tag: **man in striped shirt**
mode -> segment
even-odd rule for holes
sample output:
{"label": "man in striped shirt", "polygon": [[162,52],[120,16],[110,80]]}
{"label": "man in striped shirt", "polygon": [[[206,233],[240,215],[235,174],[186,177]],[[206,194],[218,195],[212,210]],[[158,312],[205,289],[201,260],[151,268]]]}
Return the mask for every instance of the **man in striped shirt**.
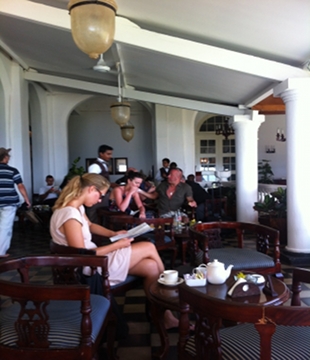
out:
{"label": "man in striped shirt", "polygon": [[6,253],[10,246],[12,236],[13,226],[17,208],[20,205],[19,196],[15,188],[15,183],[29,208],[31,206],[25,186],[23,185],[21,175],[17,169],[8,165],[10,157],[9,153],[11,149],[0,148],[0,257],[7,256]]}

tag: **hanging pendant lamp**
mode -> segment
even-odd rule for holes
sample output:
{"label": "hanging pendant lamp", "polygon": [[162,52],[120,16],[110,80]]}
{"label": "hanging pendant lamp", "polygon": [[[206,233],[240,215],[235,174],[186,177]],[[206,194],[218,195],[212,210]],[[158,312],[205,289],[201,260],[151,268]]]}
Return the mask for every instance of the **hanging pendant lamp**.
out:
{"label": "hanging pendant lamp", "polygon": [[120,127],[121,129],[121,134],[124,140],[126,140],[128,143],[134,136],[134,127],[129,121],[128,123]]}
{"label": "hanging pendant lamp", "polygon": [[127,124],[130,118],[130,103],[122,101],[122,97],[121,78],[121,70],[119,62],[117,65],[118,71],[118,102],[114,103],[110,106],[112,119],[120,126],[123,126]]}
{"label": "hanging pendant lamp", "polygon": [[101,54],[107,51],[111,46],[114,40],[115,28],[115,16],[117,9],[117,3],[113,0],[70,0],[68,7],[69,12],[71,16],[71,30],[73,39],[78,48],[92,58],[96,59]]}

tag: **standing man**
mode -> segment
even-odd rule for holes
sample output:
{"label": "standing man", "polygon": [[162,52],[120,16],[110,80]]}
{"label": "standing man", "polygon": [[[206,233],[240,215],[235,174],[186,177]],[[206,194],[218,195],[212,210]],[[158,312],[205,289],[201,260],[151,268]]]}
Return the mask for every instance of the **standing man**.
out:
{"label": "standing man", "polygon": [[[113,147],[106,145],[101,145],[98,149],[98,157],[96,161],[88,167],[88,173],[94,173],[99,174],[106,178],[106,179],[110,181],[109,170],[109,162],[113,155]],[[91,207],[86,208],[87,215],[91,222],[98,223],[97,209],[102,208],[108,208],[109,203],[110,191],[108,191],[102,201],[98,203]],[[118,185],[112,182],[111,187],[113,188]]]}
{"label": "standing man", "polygon": [[89,166],[88,171],[89,173],[93,173],[100,174],[106,178],[108,180],[110,180],[109,173],[109,162],[111,159],[113,155],[113,148],[107,145],[101,145],[98,149],[98,157],[96,161],[91,165]]}
{"label": "standing man", "polygon": [[159,182],[166,180],[167,180],[168,175],[169,171],[170,160],[168,158],[164,158],[163,160],[162,158],[162,165],[163,165],[158,171],[155,177],[155,181],[156,180]]}
{"label": "standing man", "polygon": [[0,257],[7,256],[6,253],[10,246],[12,236],[13,226],[17,208],[19,205],[19,196],[15,188],[15,183],[23,198],[29,208],[31,204],[25,187],[23,184],[21,176],[17,169],[8,165],[10,157],[9,153],[11,149],[0,148]]}

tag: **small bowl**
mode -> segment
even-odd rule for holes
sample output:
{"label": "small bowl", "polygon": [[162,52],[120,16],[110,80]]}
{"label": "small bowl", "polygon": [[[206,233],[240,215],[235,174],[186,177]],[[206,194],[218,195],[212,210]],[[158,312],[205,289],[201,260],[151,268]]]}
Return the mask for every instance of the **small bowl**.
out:
{"label": "small bowl", "polygon": [[201,286],[205,286],[207,281],[207,279],[205,278],[202,279],[192,278],[190,274],[184,274],[184,278],[186,285],[193,287]]}

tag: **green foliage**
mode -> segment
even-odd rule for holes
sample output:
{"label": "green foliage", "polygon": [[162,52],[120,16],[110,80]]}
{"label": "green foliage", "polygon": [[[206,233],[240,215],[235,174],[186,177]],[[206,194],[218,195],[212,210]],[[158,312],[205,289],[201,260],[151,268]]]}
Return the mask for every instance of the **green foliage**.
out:
{"label": "green foliage", "polygon": [[69,180],[73,178],[75,176],[79,175],[83,175],[85,172],[85,170],[83,166],[78,167],[77,165],[80,160],[80,156],[73,161],[73,162],[69,170],[67,175],[66,176],[67,180]]}
{"label": "green foliage", "polygon": [[266,160],[264,159],[258,163],[258,172],[259,178],[258,182],[260,183],[271,184],[273,183],[273,175],[274,175],[270,164],[270,160]]}
{"label": "green foliage", "polygon": [[263,202],[255,202],[254,205],[253,209],[261,213],[263,214],[261,215],[267,214],[274,217],[278,217],[282,218],[286,217],[287,209],[287,194],[286,189],[284,189],[280,187],[278,187],[277,191],[273,192],[269,195],[269,194],[266,195]]}

